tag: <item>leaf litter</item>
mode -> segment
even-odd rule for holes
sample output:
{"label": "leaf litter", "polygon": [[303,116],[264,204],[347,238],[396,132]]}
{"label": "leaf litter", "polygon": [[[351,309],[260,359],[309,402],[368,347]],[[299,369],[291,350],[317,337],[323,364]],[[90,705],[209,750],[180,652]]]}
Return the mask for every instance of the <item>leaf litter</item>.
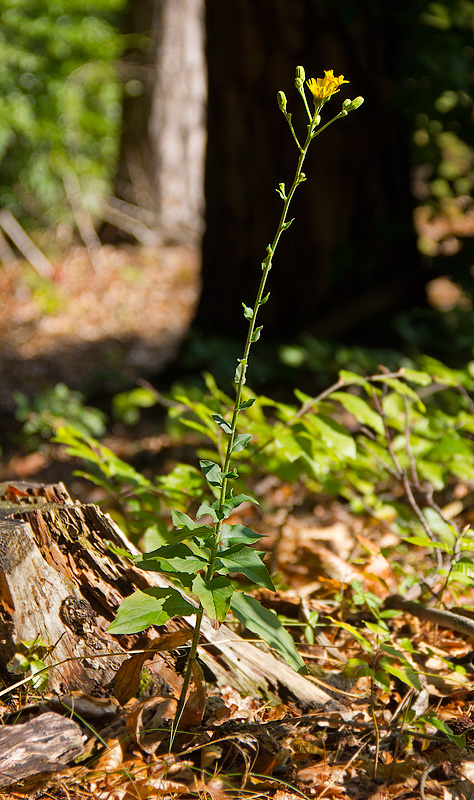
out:
{"label": "leaf litter", "polygon": [[[308,498],[300,498],[274,533],[272,553],[283,589],[258,591],[257,597],[284,618],[310,671],[307,680],[320,682],[334,700],[324,708],[301,708],[290,696],[246,697],[230,685],[206,685],[204,664],[196,668],[178,734],[171,738],[171,726],[181,685],[179,662],[176,656],[189,640],[189,630],[180,629],[151,640],[143,652],[131,654],[122,664],[108,698],[80,695],[60,698],[13,690],[2,712],[4,726],[17,725],[52,712],[75,722],[82,734],[83,752],[74,762],[51,773],[30,777],[5,789],[3,797],[47,797],[59,799],[140,800],[147,798],[272,798],[280,800],[299,798],[423,798],[472,797],[474,774],[474,720],[471,716],[474,688],[469,669],[452,664],[470,651],[466,637],[405,614],[388,619],[390,634],[386,639],[366,625],[372,619],[366,608],[349,602],[349,584],[357,581],[363,592],[373,593],[383,604],[398,580],[380,545],[389,534],[330,500],[308,511]],[[249,503],[234,512],[232,522],[240,521],[258,531],[266,526],[265,515]],[[145,686],[149,666],[175,680],[164,680],[165,691],[148,695]],[[376,670],[391,653],[391,680],[373,679],[363,668]],[[409,665],[420,678],[419,689],[405,681]],[[347,661],[356,658],[362,669],[347,673]],[[465,739],[450,740],[441,728],[449,723],[448,732]],[[410,715],[422,717],[418,725]]]}
{"label": "leaf litter", "polygon": [[[171,724],[182,683],[180,657],[190,632],[183,629],[149,639],[142,651],[131,653],[118,672],[107,698],[75,692],[68,696],[48,696],[27,685],[11,689],[0,710],[5,731],[52,714],[75,723],[82,739],[82,753],[63,768],[59,752],[49,749],[50,772],[26,776],[1,790],[1,797],[120,800],[151,798],[268,798],[290,800],[303,797],[390,800],[394,798],[473,798],[474,766],[474,688],[469,661],[469,638],[405,613],[385,618],[388,635],[370,612],[400,586],[395,549],[400,540],[384,522],[352,514],[336,500],[313,499],[301,484],[288,484],[271,475],[255,487],[264,511],[247,502],[234,511],[231,522],[244,524],[261,533],[271,569],[279,578],[276,593],[244,587],[283,619],[310,671],[307,680],[321,684],[333,699],[325,708],[300,707],[287,691],[265,697],[243,696],[233,685],[213,683],[203,662],[195,671],[179,733],[171,740]],[[10,340],[25,360],[48,352],[47,337],[58,333],[36,322],[38,335]],[[83,284],[82,309],[89,307],[80,252],[71,266]],[[102,336],[99,307],[90,327],[90,341]],[[403,558],[416,572],[419,549],[408,547]],[[183,294],[183,326],[193,302],[192,288],[187,300]],[[15,337],[27,321],[12,317],[10,330]],[[448,597],[455,604],[472,604],[471,597]],[[37,292],[29,306],[31,319],[37,314]],[[113,261],[108,270],[122,270],[124,264]],[[8,306],[10,316],[21,313],[15,304]],[[106,302],[116,307],[117,297],[112,293]],[[464,515],[467,523],[473,512],[467,508]],[[64,329],[66,338],[75,332]],[[166,299],[158,307],[165,311]]]}

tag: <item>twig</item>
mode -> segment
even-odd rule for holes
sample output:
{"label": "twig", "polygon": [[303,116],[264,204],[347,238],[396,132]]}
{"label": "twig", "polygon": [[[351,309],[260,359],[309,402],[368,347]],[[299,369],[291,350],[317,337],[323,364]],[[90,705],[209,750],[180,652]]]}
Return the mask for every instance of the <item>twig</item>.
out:
{"label": "twig", "polygon": [[[415,498],[405,469],[402,468],[397,458],[393,449],[392,438],[388,426],[385,413],[377,395],[372,387],[372,392],[374,404],[377,411],[382,420],[387,447],[388,451],[398,475],[398,478],[405,491],[410,506],[414,512],[428,537],[433,542],[439,541],[428,524]],[[443,568],[443,562],[442,555],[439,549],[435,548],[437,567],[438,572]]]}
{"label": "twig", "polygon": [[114,208],[108,203],[104,201],[101,206],[101,215],[104,220],[115,227],[120,229],[133,236],[139,242],[145,246],[155,246],[161,243],[161,237],[141,221],[119,209]]}
{"label": "twig", "polygon": [[468,618],[450,611],[426,607],[419,603],[407,600],[398,595],[391,595],[385,601],[385,608],[395,609],[404,611],[422,620],[432,622],[443,627],[453,630],[474,639],[474,621]]}
{"label": "twig", "polygon": [[29,263],[34,267],[41,277],[48,279],[52,278],[53,268],[49,261],[34,243],[21,226],[10,211],[3,208],[0,212],[0,225],[11,240]]}

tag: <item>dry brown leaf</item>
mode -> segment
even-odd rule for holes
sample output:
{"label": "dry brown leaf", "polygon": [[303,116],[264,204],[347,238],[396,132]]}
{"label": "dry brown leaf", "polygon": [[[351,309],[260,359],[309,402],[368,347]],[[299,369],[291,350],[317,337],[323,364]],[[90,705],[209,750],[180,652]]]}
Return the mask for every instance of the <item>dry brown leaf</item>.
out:
{"label": "dry brown leaf", "polygon": [[187,698],[180,721],[180,730],[196,727],[201,723],[204,715],[206,702],[206,685],[202,669],[197,660],[192,661],[192,680],[191,689]]}
{"label": "dry brown leaf", "polygon": [[150,653],[144,653],[136,654],[123,662],[115,675],[114,688],[114,695],[122,707],[131,699],[137,695],[140,684],[140,676],[145,662],[150,658]]}
{"label": "dry brown leaf", "polygon": [[153,644],[149,650],[134,655],[122,663],[115,676],[114,689],[114,694],[120,705],[124,706],[132,698],[136,696],[139,690],[141,672],[144,665],[147,661],[154,657],[157,652],[173,650],[185,644],[192,636],[192,631],[189,629],[180,629],[180,630],[160,636]]}
{"label": "dry brown leaf", "polygon": [[211,744],[204,746],[201,750],[201,769],[205,770],[209,768],[212,764],[220,758],[223,752],[223,748],[220,746],[211,743]]}
{"label": "dry brown leaf", "polygon": [[114,772],[121,769],[124,760],[124,756],[127,748],[127,743],[121,739],[112,739],[106,743],[107,749],[94,764],[94,772]]}
{"label": "dry brown leaf", "polygon": [[177,703],[176,699],[158,696],[139,702],[133,707],[126,723],[126,729],[132,739],[146,752],[150,754],[154,753],[161,742],[166,732],[159,729],[164,721],[168,721],[174,719],[176,712]]}

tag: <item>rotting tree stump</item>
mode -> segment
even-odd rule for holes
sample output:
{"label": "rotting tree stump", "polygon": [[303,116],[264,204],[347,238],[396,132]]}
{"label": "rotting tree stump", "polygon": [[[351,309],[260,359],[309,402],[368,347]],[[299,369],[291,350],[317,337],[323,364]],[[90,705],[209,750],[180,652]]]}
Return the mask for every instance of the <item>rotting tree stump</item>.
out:
{"label": "rotting tree stump", "polygon": [[[0,670],[5,670],[7,662],[17,650],[19,642],[40,639],[50,650],[42,660],[50,666],[48,690],[62,694],[77,690],[102,695],[107,692],[136,637],[112,636],[106,630],[123,599],[135,590],[152,586],[165,587],[170,585],[167,579],[158,573],[144,571],[109,549],[108,542],[133,554],[138,552],[110,517],[93,504],[82,504],[73,501],[62,483],[49,485],[18,482],[0,483]],[[203,618],[200,655],[219,683],[227,683],[247,693],[280,694],[292,696],[305,706],[319,707],[332,700],[331,696],[269,653],[238,636],[223,624],[217,631],[209,619]],[[178,625],[192,627],[194,617],[169,621],[160,632],[175,631]]]}

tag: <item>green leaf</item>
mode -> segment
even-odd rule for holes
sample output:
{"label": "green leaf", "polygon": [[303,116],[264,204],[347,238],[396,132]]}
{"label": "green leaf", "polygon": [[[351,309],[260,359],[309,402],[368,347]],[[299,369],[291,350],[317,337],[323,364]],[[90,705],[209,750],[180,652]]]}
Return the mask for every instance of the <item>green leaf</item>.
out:
{"label": "green leaf", "polygon": [[426,386],[432,383],[433,381],[431,376],[425,372],[420,371],[408,368],[403,368],[403,378],[411,382],[422,386]]}
{"label": "green leaf", "polygon": [[243,544],[238,544],[226,550],[220,550],[218,554],[218,563],[216,563],[216,570],[219,571],[221,563],[227,571],[244,574],[249,580],[258,585],[275,592],[275,588],[271,580],[269,573],[257,551]]}
{"label": "green leaf", "polygon": [[206,613],[210,619],[216,619],[222,622],[225,621],[230,605],[231,598],[234,592],[234,589],[229,579],[224,576],[219,575],[212,578],[207,586],[201,575],[197,575],[192,584],[192,591],[199,599]]}
{"label": "green leaf", "polygon": [[173,524],[177,529],[184,528],[190,531],[202,527],[200,524],[194,521],[186,514],[180,511],[172,510],[172,518]]}
{"label": "green leaf", "polygon": [[408,667],[402,668],[395,666],[389,658],[383,657],[380,660],[380,667],[390,674],[397,678],[404,683],[414,688],[419,691],[421,691],[421,685],[418,676],[414,670]]}
{"label": "green leaf", "polygon": [[177,616],[188,616],[196,613],[196,608],[184,599],[176,589],[170,588],[157,588],[153,587],[142,591],[138,590],[132,595],[125,599],[119,608],[115,619],[108,627],[107,631],[116,634],[127,634],[136,633],[146,629],[151,625],[163,625],[170,619]]}
{"label": "green leaf", "polygon": [[425,369],[436,382],[455,387],[459,385],[459,378],[455,371],[449,368],[434,358],[427,356],[420,356],[420,362]]}
{"label": "green leaf", "polygon": [[162,547],[150,553],[145,554],[142,561],[136,562],[139,567],[147,571],[179,572],[192,574],[207,566],[207,561],[199,556],[195,555],[191,549],[183,543],[174,543]]}
{"label": "green leaf", "polygon": [[268,300],[270,296],[270,292],[269,292],[264,296],[259,303],[259,305],[261,305],[265,304]]}
{"label": "green leaf", "polygon": [[232,447],[231,453],[242,451],[245,448],[252,438],[251,434],[236,434]]}
{"label": "green leaf", "polygon": [[339,377],[344,383],[344,385],[358,385],[362,386],[368,390],[370,389],[370,384],[367,379],[360,375],[351,371],[345,370],[341,370],[339,373]]}
{"label": "green leaf", "polygon": [[106,543],[108,548],[115,554],[127,559],[135,561],[141,558],[141,555],[137,556],[132,554],[128,551],[123,548],[118,547],[110,541],[107,540]]}
{"label": "green leaf", "polygon": [[367,662],[359,658],[353,658],[348,660],[344,667],[343,673],[343,677],[350,680],[353,679],[357,679],[366,676],[374,677],[374,670],[369,666]]}
{"label": "green leaf", "polygon": [[216,504],[210,504],[205,500],[199,507],[196,513],[196,516],[198,519],[206,515],[210,515],[214,522],[218,522],[219,518],[217,511]]}
{"label": "green leaf", "polygon": [[222,472],[220,466],[216,463],[212,461],[208,460],[200,460],[200,464],[201,470],[209,485],[221,487],[222,485]]}
{"label": "green leaf", "polygon": [[247,594],[238,592],[234,594],[231,603],[231,608],[236,617],[246,628],[260,637],[271,647],[278,652],[293,669],[301,674],[306,674],[307,670],[302,658],[298,654],[293,640],[289,633],[285,630],[274,613],[263,607],[259,601]]}
{"label": "green leaf", "polygon": [[251,341],[253,343],[259,340],[263,326],[259,326],[257,327],[256,327],[252,334]]}
{"label": "green leaf", "polygon": [[383,435],[384,431],[383,423],[379,414],[371,408],[369,404],[362,398],[353,394],[346,392],[335,392],[330,395],[330,400],[337,400],[347,411],[355,416],[358,421],[372,428],[378,433]]}
{"label": "green leaf", "polygon": [[250,320],[252,319],[253,313],[253,309],[245,305],[245,303],[241,303],[244,311],[244,315],[245,319]]}
{"label": "green leaf", "polygon": [[239,405],[238,409],[241,410],[248,408],[249,408],[255,403],[255,399],[250,399],[245,401],[244,401]]}
{"label": "green leaf", "polygon": [[261,535],[257,534],[247,527],[241,524],[237,524],[233,525],[223,524],[220,531],[220,542],[223,547],[230,547],[236,544],[244,544],[249,545],[258,541],[262,538]]}
{"label": "green leaf", "polygon": [[223,505],[223,512],[225,517],[229,516],[233,510],[244,502],[251,502],[258,505],[258,501],[254,498],[248,495],[244,494],[239,494],[234,497],[231,496],[227,497]]}
{"label": "green leaf", "polygon": [[330,418],[322,415],[315,415],[310,418],[310,423],[312,427],[316,428],[322,439],[331,451],[334,456],[339,459],[355,459],[356,455],[356,446],[352,437],[343,426],[340,425]]}
{"label": "green leaf", "polygon": [[243,384],[245,384],[245,375],[247,367],[247,359],[238,359],[238,365],[235,372],[234,381],[235,383],[239,383],[243,374]]}
{"label": "green leaf", "polygon": [[333,623],[338,627],[342,628],[350,633],[358,642],[365,651],[371,654],[373,653],[373,648],[369,641],[364,638],[360,633],[357,628],[347,623],[342,622],[333,618],[329,617]]}
{"label": "green leaf", "polygon": [[224,432],[228,434],[232,433],[232,426],[221,416],[217,414],[212,414],[212,418],[219,426]]}
{"label": "green leaf", "polygon": [[464,734],[458,735],[453,734],[451,729],[445,722],[438,718],[434,712],[428,712],[420,718],[429,722],[437,729],[445,734],[449,740],[456,744],[459,749],[464,749],[466,745],[466,738]]}
{"label": "green leaf", "polygon": [[421,411],[425,411],[425,407],[419,397],[413,389],[401,380],[394,378],[387,378],[383,376],[377,379],[382,383],[386,384],[398,394],[405,396],[415,401]]}
{"label": "green leaf", "polygon": [[438,549],[444,552],[448,553],[452,553],[452,547],[443,542],[439,542],[429,539],[429,537],[419,535],[421,536],[404,536],[403,539],[411,544],[421,547],[424,547],[430,549]]}
{"label": "green leaf", "polygon": [[294,218],[293,218],[287,222],[285,222],[282,226],[282,230],[287,230],[290,226],[294,220]]}

